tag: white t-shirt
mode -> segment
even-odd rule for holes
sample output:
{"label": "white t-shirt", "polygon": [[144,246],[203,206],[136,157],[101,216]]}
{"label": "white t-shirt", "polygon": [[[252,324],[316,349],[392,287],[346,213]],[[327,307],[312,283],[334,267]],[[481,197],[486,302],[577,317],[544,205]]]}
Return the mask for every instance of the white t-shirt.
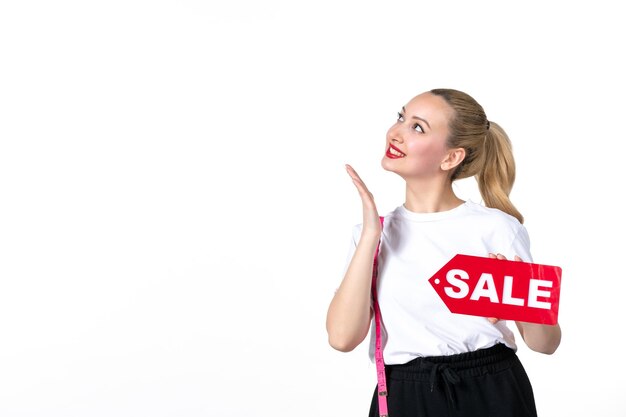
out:
{"label": "white t-shirt", "polygon": [[[383,324],[381,333],[384,359],[386,364],[403,364],[417,357],[449,355],[473,351],[502,343],[517,350],[513,334],[504,319],[493,325],[485,318],[451,313],[427,280],[457,254],[462,254],[487,257],[489,253],[500,253],[512,261],[517,254],[524,262],[532,262],[528,233],[525,228],[516,218],[501,211],[468,201],[451,210],[432,213],[419,213],[411,212],[401,205],[385,217],[379,256],[379,272],[377,286],[379,303]],[[352,244],[347,258],[346,269],[353,255],[361,234],[362,224],[354,226]],[[375,340],[375,320],[371,322],[369,357],[374,362]]]}

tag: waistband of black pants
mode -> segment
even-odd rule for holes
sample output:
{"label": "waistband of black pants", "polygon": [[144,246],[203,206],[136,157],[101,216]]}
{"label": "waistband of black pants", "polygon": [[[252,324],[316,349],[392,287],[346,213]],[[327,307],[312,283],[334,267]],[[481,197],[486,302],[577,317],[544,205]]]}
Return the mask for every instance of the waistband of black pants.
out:
{"label": "waistband of black pants", "polygon": [[412,360],[404,364],[386,365],[387,376],[392,379],[415,380],[428,380],[433,376],[431,375],[433,368],[451,368],[460,376],[475,376],[487,373],[495,372],[511,367],[514,362],[519,360],[514,350],[501,343],[498,343],[491,347],[470,352],[451,355],[424,357],[420,357]]}
{"label": "waistband of black pants", "polygon": [[[460,383],[463,378],[476,376],[500,371],[514,366],[519,360],[514,350],[501,343],[499,343],[491,347],[471,352],[445,356],[423,357],[412,360],[405,364],[393,365],[386,365],[385,369],[388,380],[423,381],[429,381],[430,392],[433,392],[436,386],[440,386],[437,382],[441,380],[449,406],[456,408],[456,396],[454,386]],[[394,395],[390,387],[389,394]]]}

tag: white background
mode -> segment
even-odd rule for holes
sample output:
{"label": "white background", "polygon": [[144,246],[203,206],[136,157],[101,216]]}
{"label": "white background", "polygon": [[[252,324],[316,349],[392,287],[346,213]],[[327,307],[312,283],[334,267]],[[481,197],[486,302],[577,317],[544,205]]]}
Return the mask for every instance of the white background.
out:
{"label": "white background", "polygon": [[[540,416],[624,416],[623,303],[624,216],[621,207],[625,155],[624,108],[623,20],[614,2],[386,1],[231,1],[227,2],[110,0],[106,1],[1,1],[0,10],[0,416],[186,416],[366,416],[377,377],[363,344],[348,354],[332,350],[326,341],[325,320],[327,305],[340,281],[353,224],[360,223],[360,200],[343,167],[352,163],[374,193],[381,214],[404,202],[403,180],[379,168],[386,133],[401,106],[416,94],[437,87],[459,88],[473,95],[513,140],[519,174],[511,198],[525,216],[535,261],[563,267],[561,318],[563,341],[555,355],[543,356],[520,345],[519,355],[532,380]],[[472,179],[457,186],[461,198],[480,199]]]}

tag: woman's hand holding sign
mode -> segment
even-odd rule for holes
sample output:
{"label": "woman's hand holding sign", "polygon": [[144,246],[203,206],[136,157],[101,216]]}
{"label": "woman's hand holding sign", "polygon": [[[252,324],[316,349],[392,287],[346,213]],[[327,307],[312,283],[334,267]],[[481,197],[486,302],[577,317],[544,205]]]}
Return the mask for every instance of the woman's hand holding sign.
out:
{"label": "woman's hand holding sign", "polygon": [[[489,253],[488,256],[489,258],[494,259],[506,260],[505,256],[501,254],[497,254]],[[497,323],[501,319],[491,317],[487,319],[493,324]],[[515,255],[515,261],[522,261],[522,260],[519,256]]]}
{"label": "woman's hand holding sign", "polygon": [[[516,321],[516,325],[523,339],[530,349],[541,353],[552,354],[556,350],[560,343],[561,337],[561,330],[559,324],[553,325],[548,325]],[[488,257],[492,259],[506,260],[505,256],[501,254],[497,254],[489,253]],[[497,323],[500,319],[491,317],[487,319],[493,324]],[[514,261],[523,261],[520,257],[515,254]]]}

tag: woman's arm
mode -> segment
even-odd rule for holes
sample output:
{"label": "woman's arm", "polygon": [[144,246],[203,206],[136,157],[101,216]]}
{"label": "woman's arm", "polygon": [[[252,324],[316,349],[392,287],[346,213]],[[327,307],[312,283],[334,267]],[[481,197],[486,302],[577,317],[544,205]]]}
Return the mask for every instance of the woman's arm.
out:
{"label": "woman's arm", "polygon": [[377,236],[368,236],[362,235],[345,275],[330,304],[327,315],[326,326],[330,344],[333,348],[343,352],[351,351],[363,341],[368,333],[372,315],[371,304],[371,284],[374,256],[378,241]]}
{"label": "woman's arm", "polygon": [[332,299],[327,314],[326,325],[330,345],[337,350],[345,352],[351,351],[362,342],[367,335],[372,316],[371,303],[371,282],[375,252],[382,232],[382,228],[373,197],[361,179],[351,166],[346,165],[346,169],[357,189],[361,198],[363,207],[363,229],[354,254],[340,286]]}
{"label": "woman's arm", "polygon": [[559,324],[553,325],[547,325],[531,323],[516,321],[517,327],[524,341],[529,348],[534,351],[546,354],[553,354],[557,349],[560,343],[561,337],[561,330]]}
{"label": "woman's arm", "polygon": [[[517,321],[515,322],[523,340],[530,349],[537,352],[547,354],[553,354],[557,349],[561,340],[561,329],[559,324],[553,325],[547,325]],[[506,257],[501,254],[494,255],[490,253],[488,257],[506,260]],[[517,254],[515,257],[515,261],[523,261]],[[493,324],[499,320],[493,318],[489,319]]]}

